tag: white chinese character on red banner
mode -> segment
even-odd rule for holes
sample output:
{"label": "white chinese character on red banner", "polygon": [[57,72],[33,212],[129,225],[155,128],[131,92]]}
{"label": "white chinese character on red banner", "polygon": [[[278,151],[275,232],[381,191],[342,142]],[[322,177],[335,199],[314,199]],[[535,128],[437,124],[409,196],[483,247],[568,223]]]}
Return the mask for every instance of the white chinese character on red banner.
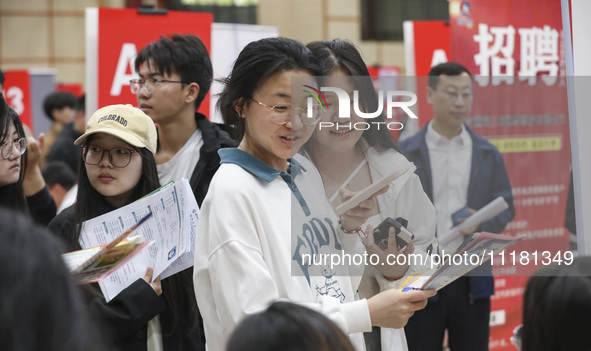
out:
{"label": "white chinese character on red banner", "polygon": [[503,80],[508,84],[513,84],[515,63],[513,56],[515,40],[515,28],[511,25],[507,27],[490,27],[490,34],[488,25],[480,23],[479,26],[479,33],[474,36],[474,41],[479,43],[479,52],[474,57],[475,62],[480,68],[480,77],[475,77],[481,87],[488,85],[490,76],[493,75],[492,85],[499,85]]}
{"label": "white chinese character on red banner", "polygon": [[529,28],[521,28],[518,30],[521,42],[520,49],[520,69],[518,74],[522,80],[528,80],[530,85],[535,85],[537,74],[542,72],[547,73],[542,78],[547,85],[552,85],[557,81],[559,55],[558,54],[558,40],[559,34],[557,30],[546,25],[542,28],[535,27]]}

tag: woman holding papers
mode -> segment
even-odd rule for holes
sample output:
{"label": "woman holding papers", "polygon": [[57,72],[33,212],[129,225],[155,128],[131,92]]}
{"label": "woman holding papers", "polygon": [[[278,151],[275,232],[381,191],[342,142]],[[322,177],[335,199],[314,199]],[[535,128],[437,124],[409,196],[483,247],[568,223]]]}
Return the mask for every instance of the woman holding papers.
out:
{"label": "woman holding papers", "polygon": [[[78,241],[82,222],[126,205],[152,192],[160,187],[154,156],[157,146],[157,135],[154,123],[144,112],[129,105],[112,105],[100,109],[94,113],[87,123],[86,133],[74,142],[83,146],[78,183],[78,200],[74,205],[60,213],[47,227],[65,240],[70,250],[81,249]],[[159,278],[152,280],[152,270],[148,269],[145,277],[135,282],[106,304],[97,285],[89,295],[91,314],[102,324],[105,339],[119,350],[174,350],[185,349],[198,350],[203,335],[194,327],[198,321],[198,313],[192,287],[191,274],[185,271],[172,276],[161,283]]]}
{"label": "woman holding papers", "polygon": [[[307,46],[319,60],[323,77],[321,86],[342,89],[352,102],[341,107],[342,102],[334,92],[322,90],[329,108],[308,142],[303,146],[303,152],[316,166],[322,178],[325,194],[335,208],[344,201],[339,195],[339,189],[358,191],[397,169],[402,173],[391,184],[385,195],[376,197],[377,205],[368,221],[374,228],[388,217],[395,218],[409,229],[414,235],[414,254],[425,256],[431,253],[437,253],[438,245],[435,235],[436,216],[434,208],[422,187],[418,176],[414,174],[415,167],[401,153],[389,129],[399,127],[398,123],[391,123],[382,113],[373,118],[361,117],[355,111],[355,107],[366,113],[377,111],[381,104],[366,66],[356,48],[349,42],[341,40],[311,42]],[[390,266],[385,270],[383,265],[375,266],[382,273],[364,276],[358,293],[363,297],[372,296],[380,290],[395,288],[406,279],[400,279],[415,271],[420,271],[430,268],[421,266]],[[382,329],[381,345],[383,350],[398,350],[407,348],[403,330]],[[381,344],[376,330],[371,336],[367,335],[369,349]],[[379,253],[380,249],[368,239],[365,243],[368,253]],[[396,246],[391,241],[386,253],[399,254]],[[340,117],[345,107],[350,109],[348,118]],[[354,101],[356,94],[358,102]]]}
{"label": "woman holding papers", "polygon": [[311,134],[324,111],[320,105],[308,104],[304,86],[316,88],[317,60],[303,44],[287,38],[267,38],[248,44],[239,55],[218,102],[225,122],[235,127],[240,144],[237,149],[223,149],[219,151],[222,164],[213,179],[201,210],[195,249],[195,291],[203,319],[208,351],[222,350],[232,330],[243,317],[256,312],[275,300],[282,298],[311,306],[327,315],[349,334],[357,350],[365,349],[361,332],[371,330],[371,325],[402,327],[415,310],[423,308],[434,291],[414,291],[407,293],[390,290],[366,300],[356,301],[348,264],[312,264],[311,257],[330,257],[353,252],[359,239],[356,234],[344,234],[358,228],[366,220],[368,209],[365,202],[338,218],[324,196],[320,177],[312,164],[296,153]]}

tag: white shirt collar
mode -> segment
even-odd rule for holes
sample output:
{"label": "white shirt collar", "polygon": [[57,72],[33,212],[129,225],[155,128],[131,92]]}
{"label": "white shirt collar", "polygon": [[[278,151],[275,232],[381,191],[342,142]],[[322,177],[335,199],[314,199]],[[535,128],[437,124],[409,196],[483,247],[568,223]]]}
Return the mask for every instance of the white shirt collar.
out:
{"label": "white shirt collar", "polygon": [[426,136],[426,141],[434,146],[440,146],[452,144],[460,146],[468,145],[470,141],[470,136],[463,123],[461,126],[461,130],[460,134],[450,139],[442,135],[433,128],[433,123],[429,122],[427,129]]}

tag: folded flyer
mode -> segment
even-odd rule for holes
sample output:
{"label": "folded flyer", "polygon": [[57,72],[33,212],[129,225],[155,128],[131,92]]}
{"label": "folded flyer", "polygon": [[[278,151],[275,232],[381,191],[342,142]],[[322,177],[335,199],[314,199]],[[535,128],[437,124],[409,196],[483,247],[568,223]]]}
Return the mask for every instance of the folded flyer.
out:
{"label": "folded flyer", "polygon": [[444,263],[438,268],[431,270],[412,273],[401,285],[399,288],[403,290],[414,289],[424,290],[429,289],[434,289],[439,290],[464,275],[492,259],[495,256],[524,238],[524,236],[517,237],[506,235],[482,232],[469,236],[455,253],[440,255],[440,261]]}
{"label": "folded flyer", "polygon": [[134,236],[122,241],[114,246],[109,248],[105,245],[76,251],[64,254],[63,257],[71,271],[76,274],[76,281],[81,284],[95,283],[101,281],[115,271],[120,268],[133,257],[138,254],[142,250],[150,246],[154,242],[142,242],[140,236]]}

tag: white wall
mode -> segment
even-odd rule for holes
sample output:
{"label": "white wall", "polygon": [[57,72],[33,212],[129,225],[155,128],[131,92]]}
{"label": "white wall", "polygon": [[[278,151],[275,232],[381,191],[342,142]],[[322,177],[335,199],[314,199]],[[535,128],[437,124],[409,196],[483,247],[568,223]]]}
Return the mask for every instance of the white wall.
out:
{"label": "white wall", "polygon": [[221,93],[223,85],[215,80],[227,77],[230,72],[237,57],[240,52],[248,43],[264,38],[278,36],[278,27],[266,26],[219,23],[212,23],[211,53],[214,77],[214,81],[210,89],[210,112],[209,116],[211,121],[221,123],[222,119],[220,113],[216,108],[216,104],[218,99],[217,94]]}

